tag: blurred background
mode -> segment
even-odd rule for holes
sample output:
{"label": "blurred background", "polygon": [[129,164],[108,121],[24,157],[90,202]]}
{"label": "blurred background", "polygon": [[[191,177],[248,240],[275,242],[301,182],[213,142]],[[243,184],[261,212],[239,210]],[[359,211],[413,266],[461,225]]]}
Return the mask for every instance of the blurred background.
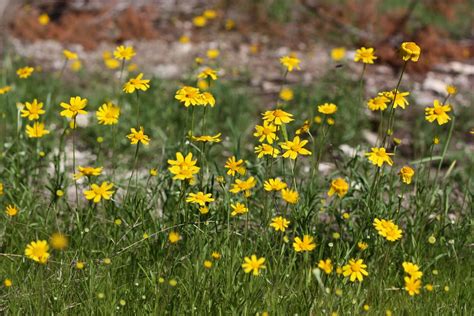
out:
{"label": "blurred background", "polygon": [[[36,90],[23,91],[24,95],[33,95],[43,98],[48,92],[41,84],[61,77],[61,95],[86,95],[92,105],[100,104],[114,95],[114,87],[120,76],[120,62],[113,58],[112,52],[118,44],[132,45],[138,54],[126,66],[126,77],[142,72],[152,80],[152,91],[143,96],[143,102],[148,104],[146,117],[153,121],[146,126],[154,126],[150,137],[172,138],[179,134],[184,118],[176,111],[175,90],[183,84],[196,85],[195,74],[205,65],[219,70],[219,81],[212,87],[218,103],[214,121],[221,123],[217,129],[232,139],[239,139],[253,152],[251,122],[257,122],[260,111],[274,107],[277,100],[284,100],[296,117],[310,119],[315,105],[330,101],[341,107],[336,127],[341,127],[332,140],[334,147],[357,146],[362,142],[374,143],[377,136],[378,116],[366,110],[366,115],[358,116],[357,103],[361,96],[358,87],[364,88],[364,101],[396,85],[402,62],[397,50],[402,41],[415,41],[423,49],[419,62],[409,64],[401,86],[402,91],[409,91],[410,111],[402,111],[396,137],[403,139],[402,154],[409,158],[426,151],[434,136],[441,133],[423,120],[424,108],[445,97],[447,85],[454,85],[459,92],[451,100],[458,116],[454,132],[458,151],[450,151],[451,160],[463,161],[465,153],[473,150],[474,140],[470,132],[473,127],[474,39],[474,1],[450,0],[183,0],[0,0],[0,6],[3,66],[2,83],[8,84],[10,70],[26,65],[35,66]],[[362,87],[360,81],[362,65],[353,62],[354,51],[361,46],[374,47],[378,57],[376,64],[367,66]],[[301,59],[301,70],[290,73],[284,80],[279,58],[292,52]],[[63,49],[68,49],[78,54],[79,60],[67,64],[68,70],[61,76],[64,65]],[[94,148],[96,138],[103,132],[98,129],[87,131],[85,148]],[[132,100],[125,98],[123,107],[132,107]],[[17,84],[17,92],[20,96],[25,85]],[[177,123],[162,126],[161,121]]]}
{"label": "blurred background", "polygon": [[306,52],[311,50],[312,46],[353,48],[365,45],[375,47],[382,63],[395,67],[401,63],[394,49],[403,40],[414,40],[424,49],[422,61],[412,65],[412,71],[425,73],[438,64],[449,61],[463,61],[471,59],[474,51],[473,22],[474,2],[467,0],[248,0],[214,0],[209,1],[191,0],[43,0],[28,1],[15,0],[0,0],[2,35],[14,40],[14,45],[21,54],[47,62],[54,48],[66,46],[84,52],[83,58],[87,58],[90,53],[104,47],[130,41],[152,43],[140,62],[154,61],[158,52],[164,60],[168,58],[170,63],[174,62],[176,51],[162,49],[180,40],[188,45],[183,50],[198,52],[203,43],[226,51],[237,52],[247,51],[254,53],[285,49]]}

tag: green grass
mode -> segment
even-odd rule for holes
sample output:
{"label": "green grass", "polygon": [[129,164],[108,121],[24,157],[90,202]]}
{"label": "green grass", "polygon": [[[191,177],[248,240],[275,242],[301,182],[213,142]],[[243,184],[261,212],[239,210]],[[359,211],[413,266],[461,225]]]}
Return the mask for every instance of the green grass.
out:
{"label": "green grass", "polygon": [[[306,147],[316,153],[321,149],[321,161],[336,164],[328,174],[314,172],[314,157],[299,157],[293,173],[289,159],[257,159],[252,149],[258,142],[252,135],[255,124],[261,124],[260,113],[266,110],[261,98],[242,81],[219,80],[210,88],[218,103],[206,111],[207,131],[211,134],[222,132],[223,143],[204,147],[184,139],[191,126],[192,108],[187,109],[173,98],[180,83],[152,78],[150,90],[139,93],[141,123],[152,140],[149,147],[140,146],[137,168],[139,176],[137,182],[132,178],[129,199],[124,199],[128,178],[133,167],[135,149],[125,137],[136,121],[136,95],[120,95],[110,72],[66,74],[67,80],[57,80],[59,74],[42,73],[25,80],[15,79],[14,70],[25,62],[5,59],[1,82],[13,84],[15,90],[0,97],[2,103],[0,178],[5,187],[0,199],[2,211],[0,225],[0,277],[13,280],[13,287],[0,289],[0,311],[13,315],[36,314],[138,314],[253,315],[267,311],[272,315],[300,314],[327,315],[337,311],[341,315],[364,314],[383,315],[387,309],[395,315],[472,315],[472,280],[470,260],[472,239],[472,156],[464,150],[467,130],[474,123],[466,107],[458,110],[451,141],[437,177],[436,172],[451,127],[432,125],[423,119],[423,107],[412,100],[406,111],[396,111],[395,137],[404,134],[409,142],[388,150],[396,151],[394,167],[382,167],[377,183],[373,185],[377,169],[362,156],[347,157],[338,149],[341,144],[348,144],[362,153],[370,149],[361,132],[365,128],[377,131],[378,117],[368,114],[361,103],[359,85],[342,68],[310,86],[294,86],[295,99],[282,107],[294,115],[295,121],[286,126],[291,139],[305,120],[313,121],[318,103],[333,102],[339,106],[334,126],[311,124],[310,130],[317,144],[309,143]],[[115,166],[116,193],[112,200],[95,204],[86,201],[81,194],[76,206],[71,171],[71,152],[64,149],[71,144],[74,131],[78,140],[78,152],[94,153],[86,163],[104,167],[104,174],[92,182],[112,181]],[[122,109],[113,147],[113,127],[99,126],[93,116],[88,125],[71,132],[65,119],[59,116],[59,104],[75,94],[89,99],[88,111],[93,112],[106,100],[116,100]],[[35,97],[46,103],[45,121],[52,133],[37,141],[26,138],[23,125],[17,135],[16,102],[30,101]],[[52,250],[49,263],[41,265],[23,256],[26,245],[33,240],[46,240],[57,230],[67,234],[70,242],[66,251]],[[201,170],[197,183],[192,186],[173,181],[166,162],[178,151],[194,153]],[[225,174],[224,161],[233,154],[246,160],[247,175],[258,179],[248,198],[228,192],[235,179]],[[359,285],[333,272],[329,276],[316,269],[319,260],[331,258],[335,266],[345,265],[350,258],[362,258],[368,266],[369,275]],[[421,266],[423,284],[434,284],[433,292],[421,288],[421,294],[411,298],[403,288],[403,261],[412,261]],[[301,197],[296,205],[287,205],[278,195],[263,191],[263,181],[276,176],[295,186]],[[374,217],[394,220],[403,230],[403,239],[391,243],[378,235],[372,225]],[[201,216],[196,207],[182,201],[185,193],[201,191],[211,193],[215,199],[208,214]],[[245,273],[241,267],[244,258],[253,254],[266,258],[266,268],[258,277]],[[343,199],[327,197],[330,181],[336,177],[344,177],[352,186]],[[314,236],[317,246],[314,251],[302,254],[293,251],[293,238],[305,234]],[[417,172],[411,185],[402,184],[396,174],[403,164],[411,163]],[[292,222],[285,233],[276,232],[268,226],[274,215],[284,215]],[[230,203],[243,202],[251,209],[248,216],[230,217]],[[204,108],[196,107],[194,134],[200,134],[204,126]],[[19,207],[20,213],[11,219],[2,210],[11,202]],[[176,245],[168,242],[169,231],[178,231],[183,238]],[[159,168],[158,177],[148,177],[149,168]],[[368,249],[362,251],[357,248],[358,241],[367,241]],[[59,188],[70,193],[60,198],[54,194]],[[440,145],[432,146],[433,135],[440,135]],[[214,250],[222,254],[220,261],[210,258]],[[78,260],[86,262],[84,270],[74,268]],[[205,259],[214,262],[211,270],[203,267]],[[325,142],[321,138],[323,126],[329,131]],[[195,84],[190,73],[182,83]],[[429,236],[436,236],[435,245],[428,242]],[[79,185],[80,192],[88,186],[87,181]],[[105,140],[100,146],[95,139],[100,136]],[[363,308],[366,303],[371,307],[367,313]],[[121,219],[121,225],[114,224],[115,219]],[[102,261],[111,258],[110,266]]]}

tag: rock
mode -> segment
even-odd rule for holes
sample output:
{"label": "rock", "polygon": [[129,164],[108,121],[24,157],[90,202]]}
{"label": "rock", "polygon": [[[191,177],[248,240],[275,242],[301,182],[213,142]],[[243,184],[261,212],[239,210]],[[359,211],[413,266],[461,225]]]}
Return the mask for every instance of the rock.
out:
{"label": "rock", "polygon": [[442,64],[435,67],[435,70],[442,72],[452,73],[456,74],[465,75],[474,75],[474,65],[472,65],[455,61],[446,64]]}
{"label": "rock", "polygon": [[440,79],[436,78],[433,73],[429,72],[426,77],[426,78],[423,83],[422,86],[424,90],[430,90],[435,92],[439,94],[441,94],[445,93],[446,85],[447,85],[445,81]]}

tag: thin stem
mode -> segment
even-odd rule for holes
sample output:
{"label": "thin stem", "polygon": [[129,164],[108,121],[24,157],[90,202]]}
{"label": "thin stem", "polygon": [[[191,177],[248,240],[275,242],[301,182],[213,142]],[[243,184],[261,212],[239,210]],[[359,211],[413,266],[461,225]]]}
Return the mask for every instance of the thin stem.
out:
{"label": "thin stem", "polygon": [[389,108],[390,110],[390,114],[388,120],[388,127],[383,139],[382,144],[386,142],[388,134],[393,134],[394,115],[395,111],[394,105],[396,101],[397,93],[398,95],[398,90],[400,86],[404,72],[405,72],[408,61],[404,61],[406,62],[404,63],[398,80],[393,97],[393,99]]}
{"label": "thin stem", "polygon": [[441,158],[439,162],[435,177],[434,183],[437,184],[438,176],[442,166],[446,154],[450,143],[454,127],[455,117],[453,117],[450,128],[448,133],[448,137],[444,147],[443,150]]}
{"label": "thin stem", "polygon": [[[76,157],[75,153],[76,147],[76,123],[76,116],[77,118],[76,114],[73,118],[73,128],[72,132],[73,152],[73,162],[72,171],[73,176],[76,171]],[[76,207],[78,207],[78,186],[77,181],[74,180],[75,188],[76,203]]]}
{"label": "thin stem", "polygon": [[137,145],[134,157],[134,163],[131,175],[130,176],[128,182],[126,193],[124,201],[128,201],[127,200],[129,194],[129,190],[131,182],[132,179],[135,172],[136,167],[137,165],[140,142],[138,142]]}
{"label": "thin stem", "polygon": [[136,125],[138,129],[140,125],[139,124],[140,112],[140,108],[139,95],[138,90],[136,90],[136,94],[137,110],[137,120]]}

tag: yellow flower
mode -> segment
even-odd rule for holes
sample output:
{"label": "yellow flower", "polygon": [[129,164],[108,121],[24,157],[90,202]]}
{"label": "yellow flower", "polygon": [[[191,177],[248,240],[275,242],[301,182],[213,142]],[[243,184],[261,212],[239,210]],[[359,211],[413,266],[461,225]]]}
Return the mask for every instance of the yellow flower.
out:
{"label": "yellow flower", "polygon": [[207,24],[207,20],[205,16],[197,16],[193,18],[193,24],[197,27],[203,27]]}
{"label": "yellow flower", "polygon": [[172,279],[168,282],[170,286],[175,287],[177,284],[177,280],[173,279]]}
{"label": "yellow flower", "polygon": [[410,60],[414,62],[418,62],[421,53],[421,49],[416,43],[412,42],[404,42],[401,44],[401,48],[400,50],[401,56],[404,61],[408,61]]}
{"label": "yellow flower", "polygon": [[419,266],[413,263],[409,262],[403,262],[402,265],[404,272],[411,276],[412,278],[417,279],[421,279],[421,278],[423,274],[420,270],[419,272]]}
{"label": "yellow flower", "polygon": [[378,110],[383,111],[386,109],[387,109],[390,99],[383,95],[379,95],[379,96],[373,98],[368,101],[367,104],[368,108],[372,111],[376,111]]}
{"label": "yellow flower", "polygon": [[203,91],[208,89],[209,88],[209,84],[206,80],[200,79],[197,82],[197,87],[202,90],[203,90]]}
{"label": "yellow flower", "polygon": [[345,277],[349,277],[351,282],[355,282],[357,280],[362,283],[363,277],[364,276],[368,276],[368,272],[366,271],[367,265],[363,263],[363,259],[350,259],[348,264],[344,266],[343,267],[343,274]]}
{"label": "yellow flower", "polygon": [[393,160],[389,157],[395,154],[391,153],[387,153],[385,148],[382,148],[372,147],[370,153],[365,153],[365,155],[369,157],[369,161],[373,164],[379,166],[377,167],[382,167],[383,164],[386,163],[391,166],[393,165]]}
{"label": "yellow flower", "polygon": [[238,160],[237,161],[235,156],[232,156],[227,159],[225,166],[226,169],[228,169],[227,172],[228,175],[235,176],[236,172],[240,174],[241,175],[245,175],[246,171],[244,164],[244,160],[240,159]]}
{"label": "yellow flower", "polygon": [[[379,93],[379,96],[384,96],[390,100],[393,104],[393,108],[401,107],[403,110],[408,105],[409,105],[408,101],[405,97],[409,95],[411,93],[407,92],[402,92],[395,89],[393,90]],[[395,97],[395,102],[394,100]]]}
{"label": "yellow flower", "polygon": [[158,175],[158,170],[155,168],[151,168],[149,171],[150,176],[154,177]]}
{"label": "yellow flower", "polygon": [[249,273],[252,272],[254,276],[258,276],[260,273],[260,269],[264,269],[266,268],[264,264],[265,260],[265,258],[259,258],[258,259],[256,255],[251,255],[251,257],[245,257],[244,259],[244,263],[242,264],[242,268],[243,268],[245,273]]}
{"label": "yellow flower", "polygon": [[190,41],[190,40],[189,36],[183,35],[181,37],[180,35],[179,41],[180,43],[185,44],[189,43]]}
{"label": "yellow flower", "polygon": [[285,158],[289,158],[294,160],[296,159],[298,155],[311,155],[310,151],[304,148],[304,147],[308,142],[309,141],[305,140],[300,141],[300,137],[296,135],[292,141],[287,141],[280,144],[281,148],[286,151],[281,155]]}
{"label": "yellow flower", "polygon": [[450,85],[446,86],[446,92],[450,95],[455,95],[457,92],[457,88],[453,85]]}
{"label": "yellow flower", "polygon": [[342,178],[337,178],[333,180],[332,180],[330,188],[328,192],[328,196],[332,196],[335,193],[341,198],[347,194],[349,188],[349,184]]}
{"label": "yellow flower", "polygon": [[212,267],[213,263],[209,260],[205,260],[203,264],[203,266],[207,269],[213,268]]}
{"label": "yellow flower", "polygon": [[377,58],[374,53],[374,49],[373,48],[369,48],[361,47],[361,48],[356,50],[356,53],[354,59],[355,62],[361,62],[367,64],[374,64],[374,60],[377,59]]}
{"label": "yellow flower", "polygon": [[113,70],[119,68],[120,66],[120,62],[117,60],[113,58],[104,58],[104,63],[106,67]]}
{"label": "yellow flower", "polygon": [[5,212],[8,216],[13,217],[17,215],[19,211],[17,207],[15,205],[11,204],[10,204],[6,206]]}
{"label": "yellow flower", "polygon": [[137,75],[137,77],[129,79],[129,81],[125,83],[123,87],[123,91],[127,93],[132,93],[136,91],[134,90],[138,90],[147,91],[150,87],[149,82],[151,81],[149,80],[142,79],[143,75],[143,73],[141,73]]}
{"label": "yellow flower", "polygon": [[0,95],[6,94],[7,93],[12,90],[12,87],[10,86],[2,86],[4,87],[0,87]]}
{"label": "yellow flower", "polygon": [[232,184],[232,187],[229,191],[232,193],[236,194],[243,191],[246,197],[250,196],[250,189],[252,189],[256,184],[256,179],[252,176],[246,180],[236,179],[234,184]]}
{"label": "yellow flower", "polygon": [[49,14],[44,13],[40,15],[39,15],[38,19],[38,23],[41,25],[45,26],[45,25],[49,24],[50,20],[49,16],[47,15]]}
{"label": "yellow flower", "polygon": [[279,191],[286,188],[287,186],[288,185],[279,178],[271,178],[264,182],[264,189],[267,191]]}
{"label": "yellow flower", "polygon": [[433,291],[433,285],[431,284],[426,284],[424,287],[426,290],[430,292]]}
{"label": "yellow flower", "polygon": [[77,72],[82,68],[82,64],[81,61],[77,59],[72,62],[70,66],[71,70],[75,71],[73,72]]}
{"label": "yellow flower", "polygon": [[284,201],[285,201],[291,204],[295,204],[297,203],[299,199],[299,195],[298,192],[290,189],[282,189],[281,191],[281,195]]}
{"label": "yellow flower", "polygon": [[231,19],[227,19],[225,22],[225,29],[228,31],[232,30],[235,26],[235,21]]}
{"label": "yellow flower", "polygon": [[319,268],[325,272],[326,274],[330,274],[333,270],[333,265],[331,259],[327,259],[325,260],[320,260],[318,264],[318,268]]}
{"label": "yellow flower", "polygon": [[204,61],[202,57],[196,57],[195,59],[195,63],[199,65],[203,63],[203,61]]}
{"label": "yellow flower", "polygon": [[275,229],[275,231],[279,231],[284,232],[290,223],[287,219],[281,216],[276,217],[272,218],[272,223],[269,225]]}
{"label": "yellow flower", "polygon": [[192,139],[195,141],[202,142],[217,143],[221,142],[220,135],[221,137],[221,133],[219,133],[213,136],[211,135],[193,136],[192,135]]}
{"label": "yellow flower", "polygon": [[410,184],[415,173],[415,172],[412,168],[408,166],[405,166],[400,169],[399,174],[401,178],[402,182],[407,183],[405,184]]}
{"label": "yellow flower", "polygon": [[73,175],[73,179],[76,180],[80,179],[85,176],[89,177],[94,176],[98,176],[102,173],[103,167],[99,167],[95,168],[90,166],[86,166],[86,167],[79,166],[78,169],[78,173],[77,173]]}
{"label": "yellow flower", "polygon": [[3,183],[0,182],[0,196],[4,194],[4,187]]}
{"label": "yellow flower", "polygon": [[300,128],[295,131],[295,134],[298,135],[302,134],[307,133],[309,132],[310,126],[309,120],[305,120],[303,124]]}
{"label": "yellow flower", "polygon": [[201,206],[203,207],[199,207],[199,210],[200,214],[204,215],[208,213],[209,213],[209,208],[206,206]]}
{"label": "yellow flower", "polygon": [[432,235],[428,238],[428,242],[431,244],[435,244],[436,242],[436,237]]}
{"label": "yellow flower", "polygon": [[451,111],[451,105],[447,104],[446,105],[440,104],[439,100],[434,99],[434,102],[433,107],[426,107],[425,110],[425,117],[427,121],[432,122],[436,120],[438,124],[438,125],[442,125],[446,123],[451,119],[447,113]]}
{"label": "yellow flower", "polygon": [[293,90],[289,88],[284,88],[280,91],[279,95],[280,99],[281,99],[288,102],[292,100],[293,100],[294,96]]}
{"label": "yellow flower", "polygon": [[285,67],[286,67],[288,72],[292,72],[294,68],[295,69],[299,70],[301,69],[299,65],[301,61],[295,56],[284,56],[280,58],[280,63]]}
{"label": "yellow flower", "polygon": [[309,252],[315,249],[317,245],[313,242],[314,238],[312,236],[308,235],[304,235],[302,239],[299,237],[295,237],[293,245],[295,251],[297,252],[301,252],[305,251]]}
{"label": "yellow flower", "polygon": [[362,241],[359,241],[357,245],[360,250],[363,251],[367,249],[368,248],[368,244]]}
{"label": "yellow flower", "polygon": [[31,103],[29,102],[25,102],[25,108],[21,110],[21,116],[23,117],[27,117],[29,121],[30,120],[38,120],[40,116],[41,115],[45,113],[45,111],[41,108],[43,108],[43,104],[42,102],[38,102],[35,98]]}
{"label": "yellow flower", "polygon": [[104,125],[113,125],[118,123],[118,121],[120,114],[120,108],[112,103],[113,102],[109,102],[102,104],[96,112],[96,116],[99,123],[99,124]]}
{"label": "yellow flower", "polygon": [[25,255],[30,259],[35,261],[39,263],[45,264],[47,262],[50,255],[48,252],[49,248],[47,241],[43,240],[36,240],[38,241],[33,241],[29,244],[27,246],[25,250]]}
{"label": "yellow flower", "polygon": [[190,105],[194,106],[196,105],[200,105],[202,101],[201,96],[200,90],[197,88],[189,86],[185,86],[176,91],[175,99],[179,100],[182,103],[184,103],[185,107],[189,107]]}
{"label": "yellow flower", "polygon": [[13,284],[12,280],[8,278],[6,278],[3,283],[6,288],[7,286],[7,288],[12,286]]}
{"label": "yellow flower", "polygon": [[261,158],[264,156],[268,155],[274,158],[276,158],[280,153],[280,151],[276,148],[268,144],[262,143],[264,144],[259,145],[255,147],[255,153],[259,154],[258,155],[257,158]]}
{"label": "yellow flower", "polygon": [[49,130],[46,130],[45,127],[44,123],[41,123],[36,121],[36,122],[33,123],[33,125],[34,126],[26,125],[26,132],[29,138],[40,138],[50,133]]}
{"label": "yellow flower", "polygon": [[193,156],[192,153],[188,153],[185,158],[181,152],[176,152],[176,160],[169,159],[167,164],[170,164],[169,171],[176,176],[173,177],[174,180],[184,180],[188,179],[189,180],[193,179],[193,175],[199,172],[200,168],[196,166],[197,160],[193,160]]}
{"label": "yellow flower", "polygon": [[67,248],[68,244],[68,237],[63,234],[59,232],[55,232],[57,233],[53,233],[50,237],[50,243],[52,248],[58,250],[63,250]]}
{"label": "yellow flower", "polygon": [[145,145],[148,145],[150,141],[150,139],[148,135],[144,134],[144,128],[142,127],[140,127],[138,131],[134,128],[131,128],[131,133],[127,135],[127,137],[130,141],[132,145],[138,144],[139,142]]}
{"label": "yellow flower", "polygon": [[220,55],[220,51],[217,49],[209,49],[206,54],[206,56],[210,59],[215,59]]}
{"label": "yellow flower", "polygon": [[420,293],[421,285],[422,287],[421,281],[422,280],[411,277],[406,276],[404,279],[405,283],[405,289],[411,297],[412,296],[413,296]]}
{"label": "yellow flower", "polygon": [[169,242],[173,244],[176,243],[181,240],[181,236],[178,232],[174,231],[171,231],[168,236],[168,238]]}
{"label": "yellow flower", "polygon": [[216,71],[211,68],[208,67],[203,70],[198,74],[198,78],[205,79],[209,78],[213,80],[217,80],[217,75]]}
{"label": "yellow flower", "polygon": [[217,251],[213,251],[211,255],[213,259],[217,260],[221,259],[221,254],[218,252]]}
{"label": "yellow flower", "polygon": [[66,59],[69,60],[74,60],[78,59],[78,57],[77,53],[75,53],[69,50],[63,50],[63,53]]}
{"label": "yellow flower", "polygon": [[65,109],[60,112],[60,115],[69,118],[73,119],[74,118],[79,114],[87,114],[87,112],[83,109],[86,107],[88,100],[84,98],[84,99],[78,96],[74,97],[71,97],[70,100],[69,104],[64,102],[61,102],[60,106]]}
{"label": "yellow flower", "polygon": [[249,211],[247,207],[243,204],[238,202],[235,204],[231,204],[231,207],[233,211],[231,212],[231,216],[234,216],[244,214],[248,212]]}
{"label": "yellow flower", "polygon": [[131,46],[127,46],[121,45],[115,48],[114,53],[113,53],[115,58],[119,60],[129,60],[136,55],[136,54],[133,47]]}
{"label": "yellow flower", "polygon": [[84,269],[85,265],[85,263],[81,261],[77,261],[75,265],[76,269],[80,270]]}
{"label": "yellow flower", "polygon": [[384,219],[380,220],[377,218],[375,218],[373,224],[373,225],[378,232],[378,234],[385,238],[389,241],[395,241],[401,238],[402,236],[402,230],[395,224],[394,224],[392,220],[386,220]]}
{"label": "yellow flower", "polygon": [[217,17],[217,12],[214,10],[210,9],[206,9],[203,13],[203,16],[207,18],[208,19],[213,19]]}
{"label": "yellow flower", "polygon": [[214,201],[214,198],[212,198],[212,194],[210,193],[204,194],[206,193],[200,192],[196,193],[189,193],[186,202],[191,203],[199,204],[201,206],[206,206],[206,203],[209,203]]}
{"label": "yellow flower", "polygon": [[344,47],[340,47],[338,48],[333,48],[331,51],[331,58],[335,61],[339,61],[343,59],[345,57],[346,53],[346,49]]}
{"label": "yellow flower", "polygon": [[333,114],[337,112],[337,107],[335,104],[331,103],[325,103],[323,104],[318,106],[318,112],[324,114],[329,115]]}
{"label": "yellow flower", "polygon": [[64,195],[64,191],[60,189],[56,191],[56,196],[58,197],[62,197]]}
{"label": "yellow flower", "polygon": [[94,203],[98,203],[102,200],[100,199],[110,200],[114,192],[112,189],[114,185],[113,184],[106,181],[104,181],[100,186],[96,184],[92,184],[90,190],[85,190],[83,191],[84,195],[87,200],[93,200]]}
{"label": "yellow flower", "polygon": [[214,97],[213,96],[210,92],[204,92],[199,95],[200,102],[199,105],[201,105],[205,106],[209,104],[212,107],[214,107],[216,102]]}
{"label": "yellow flower", "polygon": [[293,117],[293,115],[280,109],[276,109],[276,110],[267,111],[263,114],[262,112],[263,120],[273,124],[275,125],[279,125],[286,124],[294,120],[292,117]]}
{"label": "yellow flower", "polygon": [[19,78],[24,79],[28,78],[33,72],[35,68],[31,67],[26,66],[28,67],[19,68],[16,72]]}
{"label": "yellow flower", "polygon": [[263,125],[256,125],[255,128],[255,133],[252,135],[258,138],[260,142],[266,141],[270,144],[272,144],[274,140],[277,140],[278,138],[276,134],[277,128],[277,126],[267,121],[263,121]]}

